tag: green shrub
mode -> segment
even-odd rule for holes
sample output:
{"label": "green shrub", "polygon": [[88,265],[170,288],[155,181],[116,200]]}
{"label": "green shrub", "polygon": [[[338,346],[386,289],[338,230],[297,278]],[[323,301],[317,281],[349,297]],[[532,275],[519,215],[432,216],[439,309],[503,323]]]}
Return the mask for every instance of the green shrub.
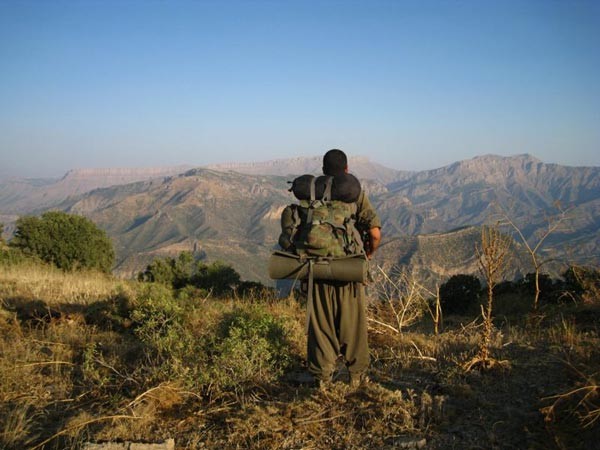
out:
{"label": "green shrub", "polygon": [[106,272],[110,272],[115,256],[112,244],[106,233],[85,217],[57,211],[45,212],[41,217],[28,216],[19,218],[17,222],[15,236],[10,242],[10,246],[19,249],[27,255],[36,255],[44,261],[55,265],[63,270],[72,270],[82,268],[96,269]]}
{"label": "green shrub", "polygon": [[139,273],[138,277],[138,281],[155,282],[171,286],[177,289],[182,288],[190,284],[194,273],[194,259],[191,252],[181,252],[177,258],[167,257],[154,259],[146,268],[144,271]]}
{"label": "green shrub", "polygon": [[138,280],[143,281],[160,283],[177,289],[181,289],[187,286],[192,286],[218,297],[223,297],[232,295],[237,287],[241,285],[240,276],[230,265],[218,261],[208,264],[201,262],[195,263],[191,252],[181,252],[176,259],[171,257],[158,258],[148,265],[144,271],[139,273]]}
{"label": "green shrub", "polygon": [[[161,284],[145,284],[133,302],[131,316],[135,336],[141,341],[150,372],[147,377],[155,382],[176,381],[190,388],[223,389],[270,382],[278,378],[294,361],[294,350],[292,342],[293,326],[285,319],[277,317],[257,305],[247,305],[230,311],[228,305],[218,302],[205,304],[201,307],[196,303],[173,297],[172,290]],[[190,289],[186,288],[177,292],[185,298],[189,294]]]}
{"label": "green shrub", "polygon": [[478,301],[479,294],[481,291],[481,284],[478,278],[472,275],[459,274],[453,276],[445,283],[440,286],[440,302],[442,310],[445,314],[464,314],[473,305]]}
{"label": "green shrub", "polygon": [[201,263],[198,264],[196,272],[192,278],[192,284],[202,289],[212,291],[213,295],[219,297],[231,295],[236,287],[240,282],[240,276],[230,265],[217,261],[209,265]]}
{"label": "green shrub", "polygon": [[272,381],[283,374],[284,370],[292,364],[292,348],[289,337],[291,330],[285,321],[272,315],[261,308],[254,307],[249,309],[237,309],[224,317],[220,325],[219,338],[215,343],[213,363],[214,381],[224,387],[241,385],[249,383],[262,383]]}
{"label": "green shrub", "polygon": [[175,300],[171,289],[159,284],[145,284],[136,298],[131,313],[135,334],[144,345],[147,359],[152,362],[151,366],[154,372],[151,376],[157,381],[163,381],[176,379],[187,385],[195,385],[198,381],[198,351],[196,342],[190,328],[187,324],[185,311],[179,303]]}

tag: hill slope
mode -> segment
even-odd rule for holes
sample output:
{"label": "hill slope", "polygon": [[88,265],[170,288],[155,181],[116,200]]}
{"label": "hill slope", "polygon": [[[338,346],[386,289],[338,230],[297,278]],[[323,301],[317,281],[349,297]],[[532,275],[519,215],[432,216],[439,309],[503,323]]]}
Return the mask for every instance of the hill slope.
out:
{"label": "hill slope", "polygon": [[114,238],[119,259],[117,270],[125,274],[133,274],[157,255],[175,254],[183,250],[192,250],[199,256],[231,262],[246,278],[265,280],[264,262],[278,239],[280,210],[289,202],[286,179],[279,177],[257,176],[218,172],[205,169],[194,169],[178,176],[96,190],[73,201],[68,201],[62,206],[68,211],[88,216]]}

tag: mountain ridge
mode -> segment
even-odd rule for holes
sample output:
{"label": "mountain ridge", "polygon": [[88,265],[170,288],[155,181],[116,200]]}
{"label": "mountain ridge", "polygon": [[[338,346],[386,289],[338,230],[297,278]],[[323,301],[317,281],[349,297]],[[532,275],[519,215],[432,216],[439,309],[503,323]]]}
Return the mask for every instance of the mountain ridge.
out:
{"label": "mountain ridge", "polygon": [[[472,262],[452,260],[451,267],[444,267],[435,255],[446,254],[444,248],[456,247],[461,255],[472,254],[476,233],[455,231],[485,224],[498,219],[502,208],[520,226],[528,239],[535,239],[547,224],[546,220],[556,209],[557,200],[569,209],[569,228],[557,231],[548,241],[549,250],[564,259],[579,260],[586,254],[596,265],[600,260],[600,167],[574,167],[546,164],[531,155],[510,156],[484,155],[427,171],[403,172],[392,169],[378,180],[368,176],[377,166],[366,158],[351,159],[352,172],[361,174],[361,183],[382,219],[384,242],[381,251],[386,263],[411,266],[430,279],[446,276],[455,270],[475,270]],[[278,174],[269,175],[234,172],[229,167],[217,169],[206,167],[192,168],[182,173],[148,179],[132,183],[101,187],[65,198],[51,207],[89,216],[113,237],[119,259],[118,272],[129,277],[144,267],[153,257],[188,250],[195,252],[197,257],[211,260],[220,259],[230,262],[245,278],[266,281],[266,261],[276,242],[279,232],[279,217],[284,206],[295,201],[288,189],[290,176]],[[297,176],[311,168],[318,174],[320,158],[295,158],[288,168],[281,159],[272,165],[280,172],[301,169]],[[258,171],[266,163],[256,163],[250,167]],[[70,175],[71,179],[86,173],[81,171]]]}

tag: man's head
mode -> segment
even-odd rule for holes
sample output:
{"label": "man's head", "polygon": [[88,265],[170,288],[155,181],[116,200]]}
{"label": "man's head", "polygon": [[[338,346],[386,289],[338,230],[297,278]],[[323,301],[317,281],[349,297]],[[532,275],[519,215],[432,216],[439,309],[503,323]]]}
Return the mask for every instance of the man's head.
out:
{"label": "man's head", "polygon": [[324,174],[334,176],[340,175],[346,173],[348,169],[348,162],[346,154],[342,151],[338,149],[332,149],[325,154],[323,158],[323,167],[322,169]]}

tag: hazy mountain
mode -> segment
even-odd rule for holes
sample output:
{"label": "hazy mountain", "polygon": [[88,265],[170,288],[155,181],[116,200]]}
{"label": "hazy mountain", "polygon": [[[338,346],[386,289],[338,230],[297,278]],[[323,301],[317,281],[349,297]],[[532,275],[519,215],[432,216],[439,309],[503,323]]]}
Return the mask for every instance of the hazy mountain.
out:
{"label": "hazy mountain", "polygon": [[[473,248],[479,237],[478,225],[493,222],[497,216],[498,205],[502,205],[527,236],[534,237],[546,225],[545,220],[557,201],[569,208],[567,228],[556,231],[548,241],[547,252],[582,261],[582,255],[596,262],[600,261],[600,169],[592,167],[575,168],[543,163],[530,156],[501,157],[487,155],[431,171],[399,173],[391,183],[362,179],[363,185],[383,219],[384,242],[379,258],[382,263],[408,265],[421,272],[424,279],[446,277],[455,273],[476,271]],[[177,176],[96,190],[63,203],[61,208],[90,217],[114,238],[119,258],[118,272],[133,275],[156,255],[175,254],[183,250],[193,250],[199,257],[229,261],[245,278],[266,281],[266,260],[278,237],[280,211],[294,199],[287,189],[288,176],[242,174],[237,172],[196,169]],[[271,165],[273,171],[319,172],[307,166],[307,159],[291,161],[288,169],[282,160]],[[521,256],[522,261],[511,262],[511,277],[530,270],[527,258]],[[355,171],[361,174],[359,162]]]}
{"label": "hazy mountain", "polygon": [[26,214],[52,207],[69,197],[85,193],[97,188],[119,185],[177,174],[189,170],[192,166],[177,166],[173,167],[135,168],[81,169],[75,169],[68,172],[60,179],[10,179],[0,182],[0,213],[5,215],[14,214]]}
{"label": "hazy mountain", "polygon": [[[528,238],[534,240],[545,228],[557,201],[568,211],[565,226],[553,233],[544,248],[548,255],[581,262],[600,263],[600,167],[569,167],[544,163],[528,155],[509,157],[486,155],[430,171],[401,172],[383,168],[365,158],[350,159],[350,164],[382,217],[384,240],[379,259],[384,265],[399,264],[411,266],[428,279],[476,270],[473,249],[479,238],[478,225],[495,222],[502,206]],[[18,199],[6,200],[20,206],[14,210],[26,210],[28,204],[39,204],[41,191],[47,192],[48,199],[64,197],[58,208],[86,215],[106,230],[115,242],[119,260],[117,272],[129,275],[136,273],[157,255],[176,254],[183,250],[192,250],[199,257],[230,262],[245,278],[266,281],[266,260],[276,242],[279,232],[279,216],[284,206],[294,200],[287,183],[293,176],[305,173],[319,173],[321,158],[298,158],[263,163],[219,166],[217,170],[202,168],[164,178],[161,171],[138,173],[83,171],[72,172],[57,182],[44,181],[20,192],[26,198],[28,192],[34,192],[33,200],[20,204]],[[72,194],[93,185],[125,182],[127,177],[158,177],[144,181],[101,188],[79,195]],[[527,257],[524,262],[511,264],[513,276],[529,270]],[[234,173],[233,168],[250,172],[267,172],[271,174]],[[8,199],[10,192],[1,189],[0,199]]]}
{"label": "hazy mountain", "polygon": [[[277,175],[290,177],[294,177],[304,174],[313,174],[317,175],[322,173],[322,156],[317,156],[313,157],[303,157],[273,160],[264,162],[244,163],[236,163],[209,165],[207,168],[220,171],[231,171],[248,174],[259,175]],[[404,178],[413,172],[401,171],[388,168],[371,161],[367,157],[361,156],[349,157],[348,164],[351,172],[361,179],[375,181],[383,184],[387,184]]]}
{"label": "hazy mountain", "polygon": [[503,209],[528,238],[533,238],[546,227],[551,216],[557,213],[557,205],[568,213],[564,226],[552,235],[548,243],[556,246],[562,243],[564,252],[573,251],[567,247],[577,241],[588,249],[587,254],[597,259],[600,251],[600,167],[570,167],[544,163],[528,155],[505,157],[488,155],[460,162],[435,170],[419,172],[403,180],[387,185],[388,192],[375,197],[375,202],[384,222],[384,228],[392,234],[408,233],[412,235],[425,234],[451,230],[460,227],[493,222],[500,218],[499,214]]}

